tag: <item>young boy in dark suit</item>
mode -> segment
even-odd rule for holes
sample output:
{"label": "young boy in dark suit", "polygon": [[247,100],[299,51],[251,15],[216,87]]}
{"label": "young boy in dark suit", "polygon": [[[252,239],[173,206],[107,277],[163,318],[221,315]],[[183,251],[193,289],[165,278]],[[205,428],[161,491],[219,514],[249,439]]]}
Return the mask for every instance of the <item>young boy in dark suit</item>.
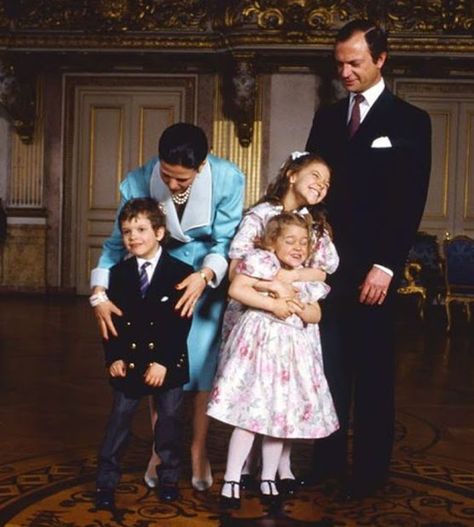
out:
{"label": "young boy in dark suit", "polygon": [[124,244],[131,257],[120,262],[111,269],[108,296],[121,310],[123,316],[115,316],[114,322],[119,336],[104,340],[105,359],[114,393],[113,406],[99,454],[97,480],[96,505],[98,509],[114,509],[114,492],[120,480],[119,457],[130,433],[133,416],[142,396],[150,394],[154,397],[159,417],[154,428],[154,439],[155,449],[161,461],[157,468],[159,483],[159,495],[162,500],[173,501],[179,497],[178,484],[181,461],[181,446],[182,424],[180,409],[183,397],[182,385],[189,380],[187,345],[187,339],[191,323],[191,318],[180,316],[174,307],[181,293],[174,287],[193,271],[190,266],[170,256],[161,246],[166,234],[165,217],[157,202],[150,198],[131,199],[124,205],[118,218]]}

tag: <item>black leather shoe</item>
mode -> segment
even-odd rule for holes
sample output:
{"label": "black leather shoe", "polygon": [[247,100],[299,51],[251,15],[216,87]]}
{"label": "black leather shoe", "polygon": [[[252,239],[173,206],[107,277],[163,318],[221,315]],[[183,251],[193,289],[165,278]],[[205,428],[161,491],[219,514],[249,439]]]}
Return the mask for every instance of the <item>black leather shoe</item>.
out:
{"label": "black leather shoe", "polygon": [[161,501],[168,502],[172,502],[178,500],[180,496],[179,491],[178,485],[174,483],[164,483],[159,485],[158,493]]}
{"label": "black leather shoe", "polygon": [[279,493],[284,496],[291,496],[295,495],[298,489],[299,485],[299,481],[293,478],[284,478],[276,481],[276,485]]}
{"label": "black leather shoe", "polygon": [[240,508],[241,505],[240,492],[238,497],[235,495],[237,494],[236,489],[240,489],[240,483],[236,481],[229,481],[223,480],[222,490],[225,485],[230,485],[231,496],[224,496],[221,492],[220,499],[220,507],[223,509],[232,509],[236,510]]}
{"label": "black leather shoe", "polygon": [[102,489],[97,489],[95,497],[95,505],[98,510],[115,510],[115,499],[114,492],[110,490]]}

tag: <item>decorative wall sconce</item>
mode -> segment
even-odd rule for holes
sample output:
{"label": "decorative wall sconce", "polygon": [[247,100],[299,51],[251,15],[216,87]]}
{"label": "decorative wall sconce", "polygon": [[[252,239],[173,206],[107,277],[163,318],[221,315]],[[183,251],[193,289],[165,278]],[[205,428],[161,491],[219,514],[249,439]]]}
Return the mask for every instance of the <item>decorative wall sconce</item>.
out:
{"label": "decorative wall sconce", "polygon": [[3,114],[10,122],[24,144],[30,144],[33,140],[35,116],[35,91],[34,84],[31,79],[20,79],[17,74],[15,67],[4,58],[0,58],[0,110]]}

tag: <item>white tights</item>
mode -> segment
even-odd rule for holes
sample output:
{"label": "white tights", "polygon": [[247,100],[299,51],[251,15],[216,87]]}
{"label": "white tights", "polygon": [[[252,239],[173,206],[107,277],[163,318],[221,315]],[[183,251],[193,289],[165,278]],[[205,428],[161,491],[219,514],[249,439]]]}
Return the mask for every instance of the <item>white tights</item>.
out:
{"label": "white tights", "polygon": [[278,466],[278,474],[280,479],[296,479],[291,469],[291,458],[290,460],[291,455],[292,441],[290,440],[284,440],[284,443],[280,459]]}
{"label": "white tights", "polygon": [[[292,444],[291,440],[285,440],[278,467],[278,474],[280,479],[295,479],[294,473],[292,472],[291,465],[291,454]],[[242,468],[242,474],[256,474],[261,460],[261,450],[259,441],[255,440]]]}
{"label": "white tights", "polygon": [[[233,432],[230,439],[228,453],[226,469],[224,480],[229,482],[232,481],[239,482],[242,472],[243,466],[249,454],[255,439],[255,433],[236,427]],[[287,459],[282,460],[282,455],[288,442],[283,439],[264,436],[262,440],[262,469],[261,480],[275,480],[277,470],[282,466],[291,473],[289,466],[289,450],[287,454]],[[263,494],[277,494],[275,484],[261,484],[261,490]],[[232,497],[232,492],[231,485],[224,483],[221,494],[227,497]],[[238,487],[234,487],[234,498],[240,497]]]}

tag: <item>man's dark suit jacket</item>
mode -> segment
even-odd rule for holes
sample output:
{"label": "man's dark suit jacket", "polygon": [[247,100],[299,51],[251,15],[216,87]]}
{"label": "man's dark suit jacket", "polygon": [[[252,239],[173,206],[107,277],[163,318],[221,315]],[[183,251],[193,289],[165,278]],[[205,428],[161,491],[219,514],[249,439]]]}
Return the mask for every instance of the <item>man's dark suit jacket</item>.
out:
{"label": "man's dark suit jacket", "polygon": [[[111,384],[116,389],[122,391],[131,397],[139,397],[159,389],[166,389],[184,385],[189,379],[187,340],[192,318],[182,318],[174,308],[182,293],[176,290],[175,286],[193,271],[192,267],[172,257],[163,249],[145,297],[141,298],[137,262],[135,257],[123,261],[111,268],[108,295],[111,301],[123,311],[123,317],[114,316],[113,320],[119,336],[103,341],[107,367],[116,360],[124,360],[127,365],[127,374],[125,378],[111,378]],[[156,362],[166,367],[167,371],[164,383],[161,388],[150,388],[143,382],[143,376],[150,362]]]}
{"label": "man's dark suit jacket", "polygon": [[[328,216],[334,232],[334,240],[341,259],[340,267],[333,278],[332,284],[335,289],[332,294],[352,295],[374,263],[380,264],[397,272],[402,268],[422,216],[427,193],[431,162],[431,125],[428,113],[394,96],[386,87],[368,113],[353,138],[349,140],[347,132],[348,98],[329,106],[320,108],[316,113],[306,147],[308,151],[319,153],[332,167],[332,177],[327,199]],[[391,143],[391,148],[373,148],[372,143],[379,137],[387,137]]]}

